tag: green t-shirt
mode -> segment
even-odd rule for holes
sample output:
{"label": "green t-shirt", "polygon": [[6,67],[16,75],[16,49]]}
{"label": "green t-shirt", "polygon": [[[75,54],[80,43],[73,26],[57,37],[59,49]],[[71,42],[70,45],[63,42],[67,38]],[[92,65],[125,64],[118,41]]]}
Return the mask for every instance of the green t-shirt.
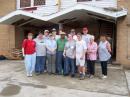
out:
{"label": "green t-shirt", "polygon": [[61,38],[57,40],[57,50],[60,51],[64,51],[65,44],[67,41],[67,39],[62,40]]}

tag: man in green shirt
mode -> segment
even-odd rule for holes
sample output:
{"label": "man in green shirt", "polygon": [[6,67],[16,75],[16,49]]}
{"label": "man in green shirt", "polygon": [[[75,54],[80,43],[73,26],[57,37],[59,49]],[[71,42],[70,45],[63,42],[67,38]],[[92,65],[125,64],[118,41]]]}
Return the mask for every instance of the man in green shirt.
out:
{"label": "man in green shirt", "polygon": [[57,41],[57,72],[60,76],[62,73],[62,71],[64,67],[64,58],[63,53],[65,45],[65,44],[67,41],[67,39],[65,37],[66,33],[64,32],[60,32],[61,38],[60,37]]}

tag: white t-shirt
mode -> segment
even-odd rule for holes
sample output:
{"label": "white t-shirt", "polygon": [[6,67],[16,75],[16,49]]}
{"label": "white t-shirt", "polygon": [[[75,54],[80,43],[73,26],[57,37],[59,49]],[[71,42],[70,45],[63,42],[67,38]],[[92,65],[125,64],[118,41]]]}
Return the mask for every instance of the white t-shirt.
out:
{"label": "white t-shirt", "polygon": [[46,56],[46,44],[44,39],[40,40],[37,38],[33,40],[36,42],[36,55],[39,56]]}
{"label": "white t-shirt", "polygon": [[[76,41],[76,57],[81,57],[83,53],[83,51],[87,49],[87,48],[86,44],[84,40],[80,40],[82,41]],[[85,57],[85,56],[84,55],[84,57]]]}
{"label": "white t-shirt", "polygon": [[86,42],[86,46],[88,46],[88,44],[90,41],[90,39],[92,35],[88,34],[84,35],[82,35],[82,39]]}

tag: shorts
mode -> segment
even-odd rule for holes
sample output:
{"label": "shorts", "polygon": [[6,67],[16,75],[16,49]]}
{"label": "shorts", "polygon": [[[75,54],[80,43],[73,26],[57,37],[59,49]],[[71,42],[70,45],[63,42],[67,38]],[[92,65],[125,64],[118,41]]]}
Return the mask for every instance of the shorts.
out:
{"label": "shorts", "polygon": [[85,66],[85,58],[81,60],[80,58],[76,58],[76,66]]}

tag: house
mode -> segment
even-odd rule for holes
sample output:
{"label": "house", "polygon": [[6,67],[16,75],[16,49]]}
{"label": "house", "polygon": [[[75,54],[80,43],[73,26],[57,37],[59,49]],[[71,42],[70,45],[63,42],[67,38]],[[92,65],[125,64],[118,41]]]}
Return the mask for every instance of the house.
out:
{"label": "house", "polygon": [[129,40],[130,34],[130,20],[129,11],[130,1],[127,0],[127,2],[123,0],[12,0],[12,2],[6,1],[8,0],[2,0],[0,6],[0,17],[1,15],[0,21],[1,25],[0,26],[0,54],[6,55],[6,56],[10,55],[10,50],[13,48],[21,48],[21,45],[22,41],[26,36],[29,31],[31,31],[35,34],[42,30],[47,29],[51,30],[53,28],[59,29],[63,29],[68,33],[71,28],[75,28],[77,32],[81,31],[82,27],[87,26],[88,26],[89,30],[89,33],[95,35],[96,39],[96,41],[98,41],[100,34],[104,33],[108,35],[112,40],[112,48],[113,52],[112,56],[115,61],[125,67],[130,67],[130,38]]}

